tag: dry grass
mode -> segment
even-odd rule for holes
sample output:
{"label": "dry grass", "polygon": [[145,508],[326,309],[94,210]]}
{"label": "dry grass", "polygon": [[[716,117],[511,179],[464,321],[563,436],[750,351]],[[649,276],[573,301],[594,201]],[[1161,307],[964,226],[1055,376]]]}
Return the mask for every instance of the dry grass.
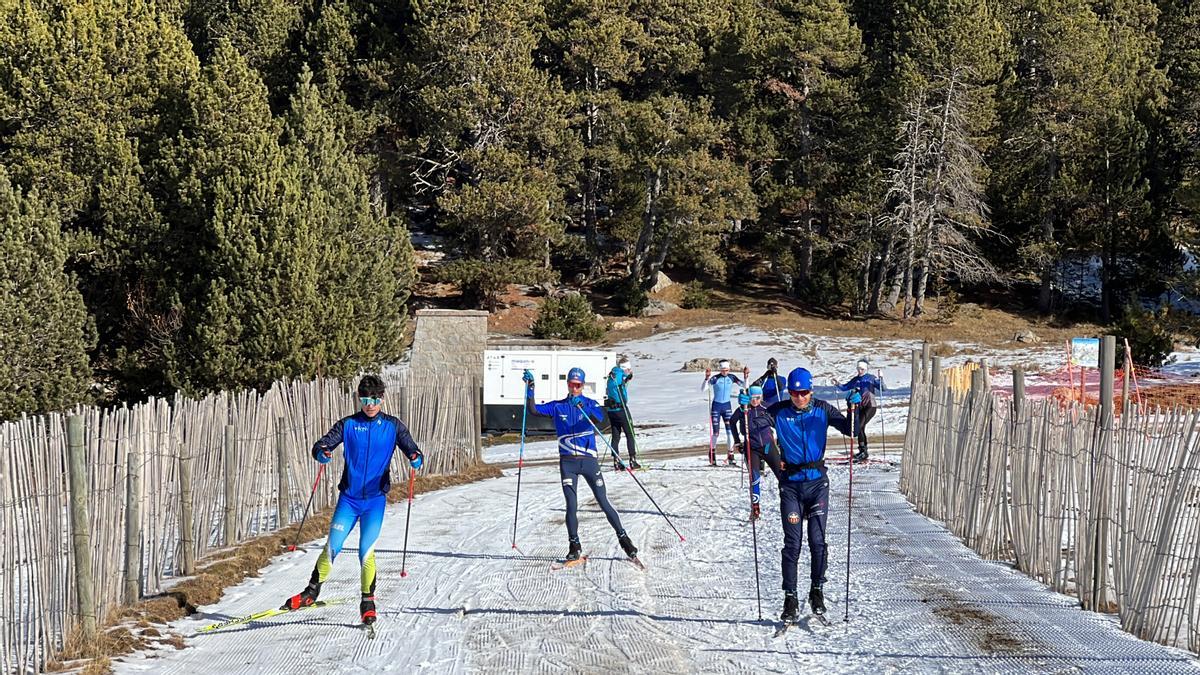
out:
{"label": "dry grass", "polygon": [[[151,624],[162,625],[194,613],[197,607],[216,603],[226,589],[260,573],[273,557],[283,552],[293,543],[317,539],[327,534],[332,512],[310,514],[301,532],[298,523],[243,543],[236,547],[217,552],[198,562],[196,574],[180,582],[167,592],[132,605],[107,612],[108,619],[95,643],[87,644],[78,628],[67,639],[63,650],[49,659],[45,667],[47,673],[83,667],[82,673],[111,673],[111,658],[161,644],[183,649],[186,645],[182,637],[176,634],[164,635]],[[481,464],[455,475],[417,477],[414,482],[414,495],[499,476],[503,473],[499,467]],[[394,485],[388,496],[389,503],[407,500],[407,485]]]}

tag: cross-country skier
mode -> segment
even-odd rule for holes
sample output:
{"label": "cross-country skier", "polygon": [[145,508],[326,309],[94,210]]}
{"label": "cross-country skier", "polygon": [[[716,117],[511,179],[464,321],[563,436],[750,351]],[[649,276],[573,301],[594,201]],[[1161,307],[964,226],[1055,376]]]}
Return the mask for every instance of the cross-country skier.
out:
{"label": "cross-country skier", "polygon": [[745,449],[743,438],[748,438],[752,457],[744,458],[751,471],[751,520],[758,520],[760,513],[760,504],[761,482],[765,459],[779,478],[779,457],[775,450],[774,421],[763,404],[763,389],[755,384],[739,395],[739,408],[733,414],[731,421],[732,435],[739,448]]}
{"label": "cross-country skier", "polygon": [[568,564],[580,560],[582,547],[578,536],[577,497],[578,479],[583,477],[618,537],[620,545],[629,558],[636,559],[638,551],[622,526],[619,515],[608,499],[597,456],[596,432],[588,417],[598,424],[603,418],[603,411],[596,401],[582,395],[585,375],[581,367],[570,368],[567,376],[568,394],[566,398],[541,404],[534,403],[534,377],[528,369],[522,374],[527,386],[526,406],[529,414],[553,418],[558,438],[561,483],[566,501],[566,523],[569,540],[569,550],[565,559]]}
{"label": "cross-country skier", "polygon": [[784,602],[781,620],[791,622],[797,620],[799,605],[796,593],[799,555],[802,547],[802,525],[807,522],[807,534],[811,559],[809,604],[814,614],[824,614],[825,608],[822,589],[827,563],[825,532],[828,513],[828,480],[824,460],[828,427],[833,426],[849,437],[852,432],[849,420],[827,402],[812,397],[812,375],[806,368],[796,368],[790,372],[787,382],[790,400],[773,404],[767,411],[775,421],[775,431],[781,454],[780,509],[784,538],[781,556]]}
{"label": "cross-country skier", "polygon": [[[710,369],[706,369],[702,391],[708,392],[711,388],[712,398],[710,413],[711,421],[709,466],[716,466],[715,447],[719,437],[721,422],[724,421],[727,441],[727,466],[737,466],[734,457],[734,448],[730,425],[732,414],[731,395],[735,384],[742,390],[746,386],[742,380],[730,373],[730,361],[722,360],[718,363],[719,373],[713,376]],[[744,374],[748,376],[748,368]]]}
{"label": "cross-country skier", "polygon": [[375,544],[381,530],[390,484],[390,466],[394,451],[398,448],[407,458],[413,471],[422,467],[423,455],[404,424],[397,418],[381,411],[386,385],[377,375],[363,375],[357,387],[361,410],[338,421],[312,446],[312,458],[323,464],[331,461],[333,452],[340,443],[343,447],[345,466],[338,488],[339,496],[331,522],[329,536],[312,572],[307,588],[284,603],[282,609],[295,609],[314,604],[351,530],[358,523],[361,591],[360,613],[363,624],[370,625],[376,621],[375,593],[376,581]]}
{"label": "cross-country skier", "polygon": [[750,384],[762,387],[764,405],[769,406],[782,400],[786,400],[786,379],[778,374],[778,364],[776,358],[772,357],[768,359],[766,372]]}
{"label": "cross-country skier", "polygon": [[858,453],[853,456],[853,462],[865,462],[869,459],[867,433],[867,424],[876,413],[877,409],[875,394],[882,390],[882,382],[874,375],[869,372],[869,363],[864,359],[858,361],[856,365],[857,375],[846,383],[839,385],[835,378],[832,383],[842,391],[851,392],[850,397],[857,393],[861,401],[856,403],[855,417],[856,435],[858,442]]}
{"label": "cross-country skier", "polygon": [[628,359],[622,358],[609,374],[607,378],[605,408],[609,418],[611,433],[611,445],[617,456],[614,459],[614,469],[620,471],[625,469],[619,458],[619,445],[622,432],[626,432],[626,440],[630,461],[630,467],[636,470],[642,467],[637,461],[631,422],[628,413],[628,393],[626,384],[633,379],[632,366]]}

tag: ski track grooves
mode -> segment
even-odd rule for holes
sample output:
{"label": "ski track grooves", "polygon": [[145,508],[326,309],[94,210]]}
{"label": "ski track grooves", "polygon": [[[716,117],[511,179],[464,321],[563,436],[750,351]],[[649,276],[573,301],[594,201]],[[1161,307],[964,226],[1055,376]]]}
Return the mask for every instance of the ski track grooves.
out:
{"label": "ski track grooves", "polygon": [[[757,621],[748,492],[735,468],[706,468],[706,452],[637,475],[687,539],[683,544],[628,475],[604,471],[608,492],[648,569],[644,573],[628,562],[589,490],[580,489],[580,535],[589,562],[582,568],[550,571],[550,563],[567,551],[562,498],[556,467],[525,468],[516,549],[511,549],[514,475],[418,496],[413,505],[406,578],[400,578],[405,505],[390,506],[376,552],[380,617],[374,641],[357,625],[356,602],[195,636],[195,629],[221,619],[274,606],[304,585],[323,541],[310,543],[306,552],[281,555],[259,578],[247,580],[197,618],[176,623],[175,629],[187,636],[187,650],[165,649],[113,663],[117,672],[199,673],[428,672],[800,673],[805,672],[1042,672],[1134,669],[1161,672],[1200,672],[1189,655],[1132,639],[1107,618],[1077,610],[1075,603],[996,563],[981,561],[937,525],[912,512],[897,492],[891,467],[856,469],[850,623],[843,623],[845,583],[846,470],[831,468],[827,602],[832,627],[804,620],[780,639],[772,638],[781,603],[779,553],[782,542],[777,487],[769,476],[764,480],[759,535],[763,621]],[[939,618],[955,602],[996,617],[989,629],[1013,636],[1021,646],[1006,652],[987,651],[977,628]],[[321,596],[358,598],[357,533],[355,529]],[[808,576],[807,544],[799,565],[802,596]]]}

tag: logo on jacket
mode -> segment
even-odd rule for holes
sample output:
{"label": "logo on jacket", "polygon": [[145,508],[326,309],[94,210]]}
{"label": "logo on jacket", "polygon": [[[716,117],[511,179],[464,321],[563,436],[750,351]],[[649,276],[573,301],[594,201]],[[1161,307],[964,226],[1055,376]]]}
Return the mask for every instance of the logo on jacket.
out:
{"label": "logo on jacket", "polygon": [[800,523],[800,514],[796,512],[790,512],[787,517],[788,523],[795,525]]}
{"label": "logo on jacket", "polygon": [[360,432],[369,431],[369,425],[365,424],[356,424],[353,430]]}

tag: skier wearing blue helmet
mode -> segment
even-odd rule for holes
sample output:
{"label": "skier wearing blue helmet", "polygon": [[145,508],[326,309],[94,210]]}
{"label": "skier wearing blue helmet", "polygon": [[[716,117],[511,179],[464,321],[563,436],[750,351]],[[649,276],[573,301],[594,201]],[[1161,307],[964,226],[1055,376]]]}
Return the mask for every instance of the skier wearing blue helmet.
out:
{"label": "skier wearing blue helmet", "polygon": [[569,548],[565,563],[570,564],[581,560],[581,545],[578,535],[578,483],[580,476],[584,479],[617,535],[621,547],[630,558],[636,558],[637,550],[621,523],[619,515],[608,499],[597,456],[597,444],[594,425],[603,421],[604,413],[598,402],[582,394],[586,378],[582,368],[574,367],[569,370],[567,378],[568,397],[536,405],[534,398],[534,376],[528,369],[524,371],[523,378],[527,386],[526,408],[529,414],[553,418],[558,438],[561,482],[566,502],[566,524],[569,540]]}
{"label": "skier wearing blue helmet", "polygon": [[790,372],[787,381],[789,400],[773,404],[767,411],[773,419],[781,456],[779,491],[784,543],[781,553],[784,605],[781,621],[792,622],[798,618],[799,603],[796,593],[799,557],[802,546],[803,526],[806,522],[811,561],[809,604],[815,614],[824,614],[825,608],[822,589],[827,565],[827,550],[825,532],[828,513],[829,482],[824,462],[828,428],[832,426],[848,437],[852,434],[849,420],[834,406],[813,397],[811,372],[804,368],[796,368]]}

